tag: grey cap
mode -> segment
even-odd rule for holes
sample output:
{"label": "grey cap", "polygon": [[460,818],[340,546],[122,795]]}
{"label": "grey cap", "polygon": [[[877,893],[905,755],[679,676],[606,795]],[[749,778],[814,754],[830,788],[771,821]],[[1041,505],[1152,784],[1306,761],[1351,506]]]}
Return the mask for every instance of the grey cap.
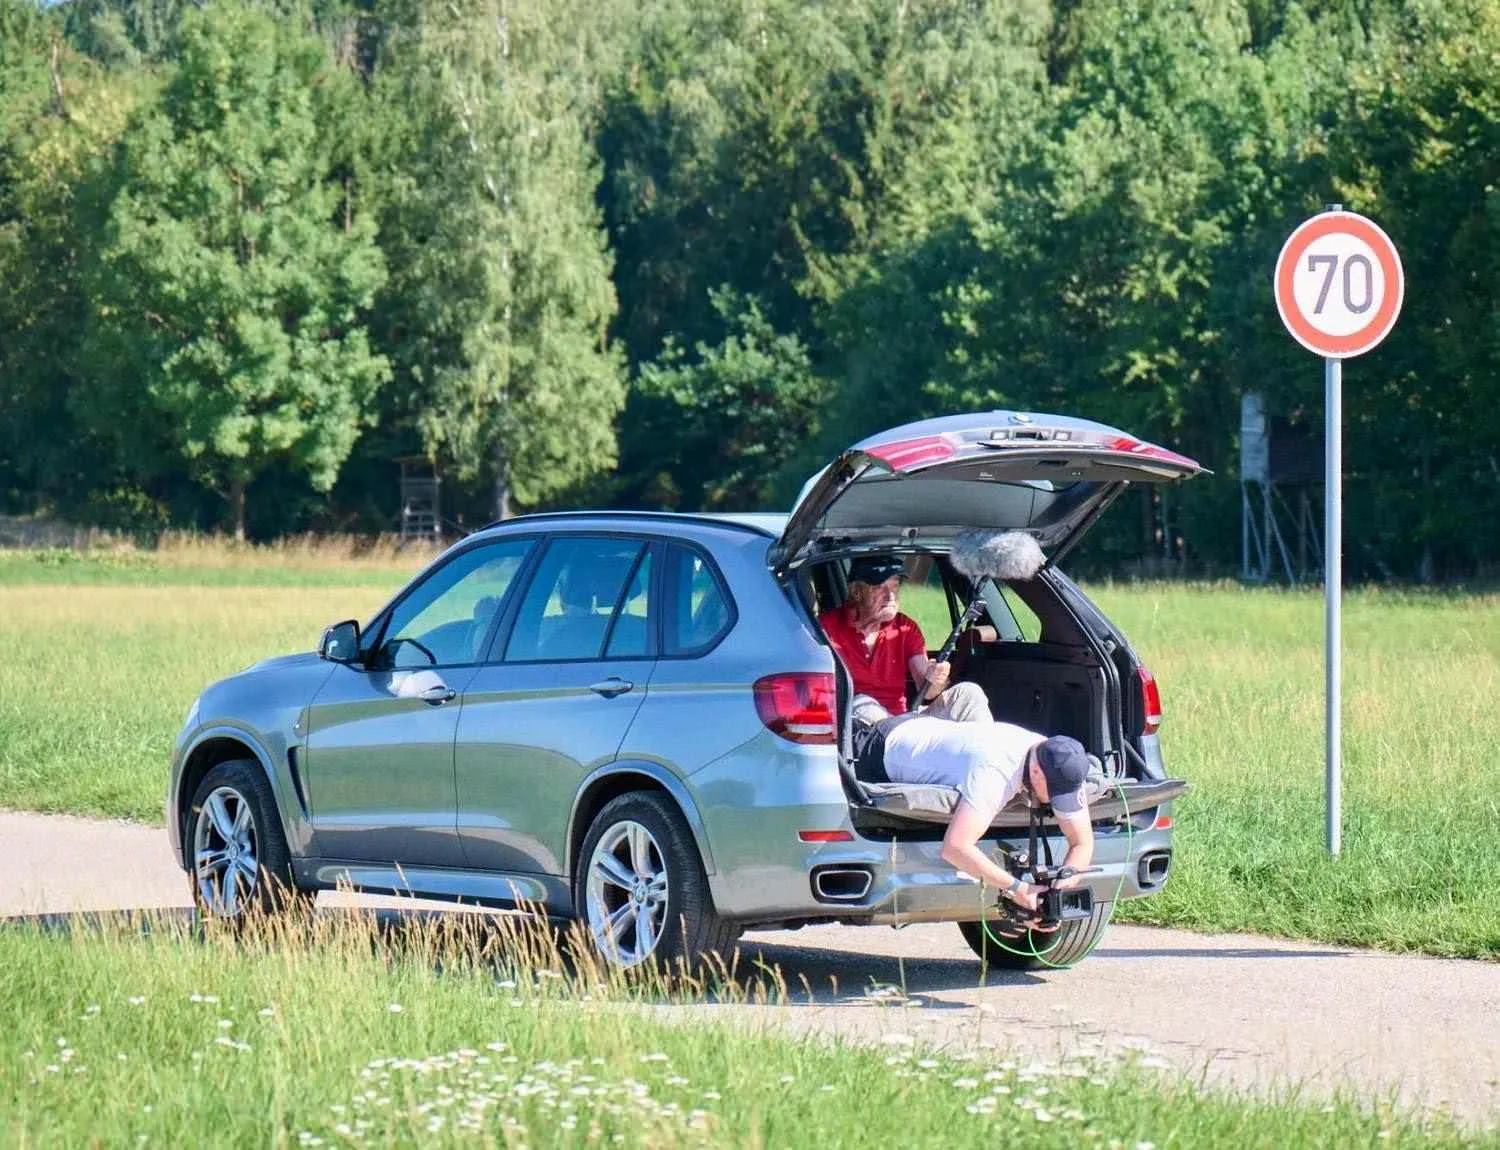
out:
{"label": "grey cap", "polygon": [[1089,757],[1081,743],[1069,736],[1053,736],[1036,747],[1037,760],[1047,784],[1050,805],[1057,815],[1074,814],[1087,810],[1086,782],[1090,767]]}

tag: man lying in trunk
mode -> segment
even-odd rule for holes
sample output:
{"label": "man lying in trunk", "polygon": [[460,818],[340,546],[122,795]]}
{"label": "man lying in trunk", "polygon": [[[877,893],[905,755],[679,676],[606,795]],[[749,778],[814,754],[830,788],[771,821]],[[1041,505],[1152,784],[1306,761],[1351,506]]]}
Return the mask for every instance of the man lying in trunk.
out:
{"label": "man lying in trunk", "polygon": [[[1093,849],[1092,824],[1088,813],[1086,784],[1090,763],[1083,745],[1069,736],[1049,737],[1006,722],[955,722],[923,712],[886,716],[877,702],[866,695],[852,700],[855,722],[877,736],[864,742],[861,753],[883,755],[882,769],[891,782],[956,787],[960,797],[943,839],[942,858],[962,872],[997,888],[1002,896],[1028,911],[1036,911],[1042,888],[1004,870],[979,844],[999,812],[1024,786],[1034,804],[1050,804],[1069,847],[1061,866],[1081,872],[1090,866]],[[1077,884],[1077,876],[1053,884],[1062,890]]]}
{"label": "man lying in trunk", "polygon": [[950,663],[930,661],[920,624],[899,610],[900,584],[906,577],[902,561],[891,555],[857,557],[848,571],[849,593],[846,603],[823,613],[818,621],[852,677],[854,693],[874,699],[891,716],[907,713],[907,675],[919,686],[917,705],[928,715],[947,720],[991,722],[993,718],[984,691],[977,683],[959,683],[949,687]]}

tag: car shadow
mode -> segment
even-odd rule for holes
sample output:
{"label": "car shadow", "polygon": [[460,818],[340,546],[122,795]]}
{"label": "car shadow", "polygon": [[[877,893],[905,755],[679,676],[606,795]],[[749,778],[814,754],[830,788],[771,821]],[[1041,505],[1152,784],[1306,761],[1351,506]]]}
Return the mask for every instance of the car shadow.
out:
{"label": "car shadow", "polygon": [[736,981],[743,984],[750,979],[780,991],[783,1004],[862,1006],[873,1002],[920,1002],[931,1009],[971,1009],[973,1004],[929,997],[939,993],[987,987],[1042,985],[1044,980],[1036,974],[990,967],[982,970],[978,958],[904,958],[830,950],[822,948],[742,941],[738,947],[739,959]]}

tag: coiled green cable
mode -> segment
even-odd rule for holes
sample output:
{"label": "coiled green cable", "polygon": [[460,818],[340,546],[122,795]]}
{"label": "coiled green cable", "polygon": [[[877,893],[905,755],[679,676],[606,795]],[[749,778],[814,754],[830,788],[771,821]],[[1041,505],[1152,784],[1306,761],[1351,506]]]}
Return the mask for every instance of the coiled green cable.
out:
{"label": "coiled green cable", "polygon": [[[981,881],[980,888],[980,915],[979,922],[985,936],[991,944],[1014,956],[1037,960],[1051,969],[1067,969],[1086,958],[1102,942],[1103,932],[1092,942],[1084,953],[1068,963],[1054,963],[1045,956],[1058,945],[1056,940],[1045,950],[1037,950],[1034,939],[1035,931],[1028,931],[1028,939],[1032,945],[1030,951],[1015,948],[1009,945],[991,930],[990,923],[983,913],[986,907],[985,886]],[[1130,859],[1134,834],[1128,801],[1125,795],[1123,783],[1117,780],[1115,785],[1124,809],[1126,833],[1126,862]],[[1126,870],[1122,866],[1113,900],[1117,905],[1123,886]]]}

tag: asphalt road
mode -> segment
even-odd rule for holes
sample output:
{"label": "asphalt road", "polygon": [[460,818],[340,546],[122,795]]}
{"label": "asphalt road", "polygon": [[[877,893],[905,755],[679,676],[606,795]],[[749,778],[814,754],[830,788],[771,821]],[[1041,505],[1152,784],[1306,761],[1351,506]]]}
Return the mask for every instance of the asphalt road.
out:
{"label": "asphalt road", "polygon": [[[1374,1104],[1396,1098],[1405,1106],[1445,1109],[1467,1125],[1500,1126],[1500,964],[1403,956],[1245,935],[1208,935],[1134,927],[1115,927],[1088,960],[1071,970],[1022,975],[992,973],[981,986],[979,966],[954,927],[946,924],[891,928],[821,927],[746,935],[743,958],[779,967],[792,994],[783,1006],[709,1005],[667,1010],[876,1042],[896,1033],[950,1052],[1013,1051],[1023,1057],[1050,1060],[1075,1052],[1140,1051],[1146,1063],[1238,1089],[1276,1092],[1302,1086],[1317,1094],[1347,1090]],[[187,907],[186,879],[171,859],[163,831],[125,822],[0,812],[0,919],[81,911]],[[348,903],[343,896],[323,894],[319,905]],[[359,900],[391,907],[395,900]]]}

